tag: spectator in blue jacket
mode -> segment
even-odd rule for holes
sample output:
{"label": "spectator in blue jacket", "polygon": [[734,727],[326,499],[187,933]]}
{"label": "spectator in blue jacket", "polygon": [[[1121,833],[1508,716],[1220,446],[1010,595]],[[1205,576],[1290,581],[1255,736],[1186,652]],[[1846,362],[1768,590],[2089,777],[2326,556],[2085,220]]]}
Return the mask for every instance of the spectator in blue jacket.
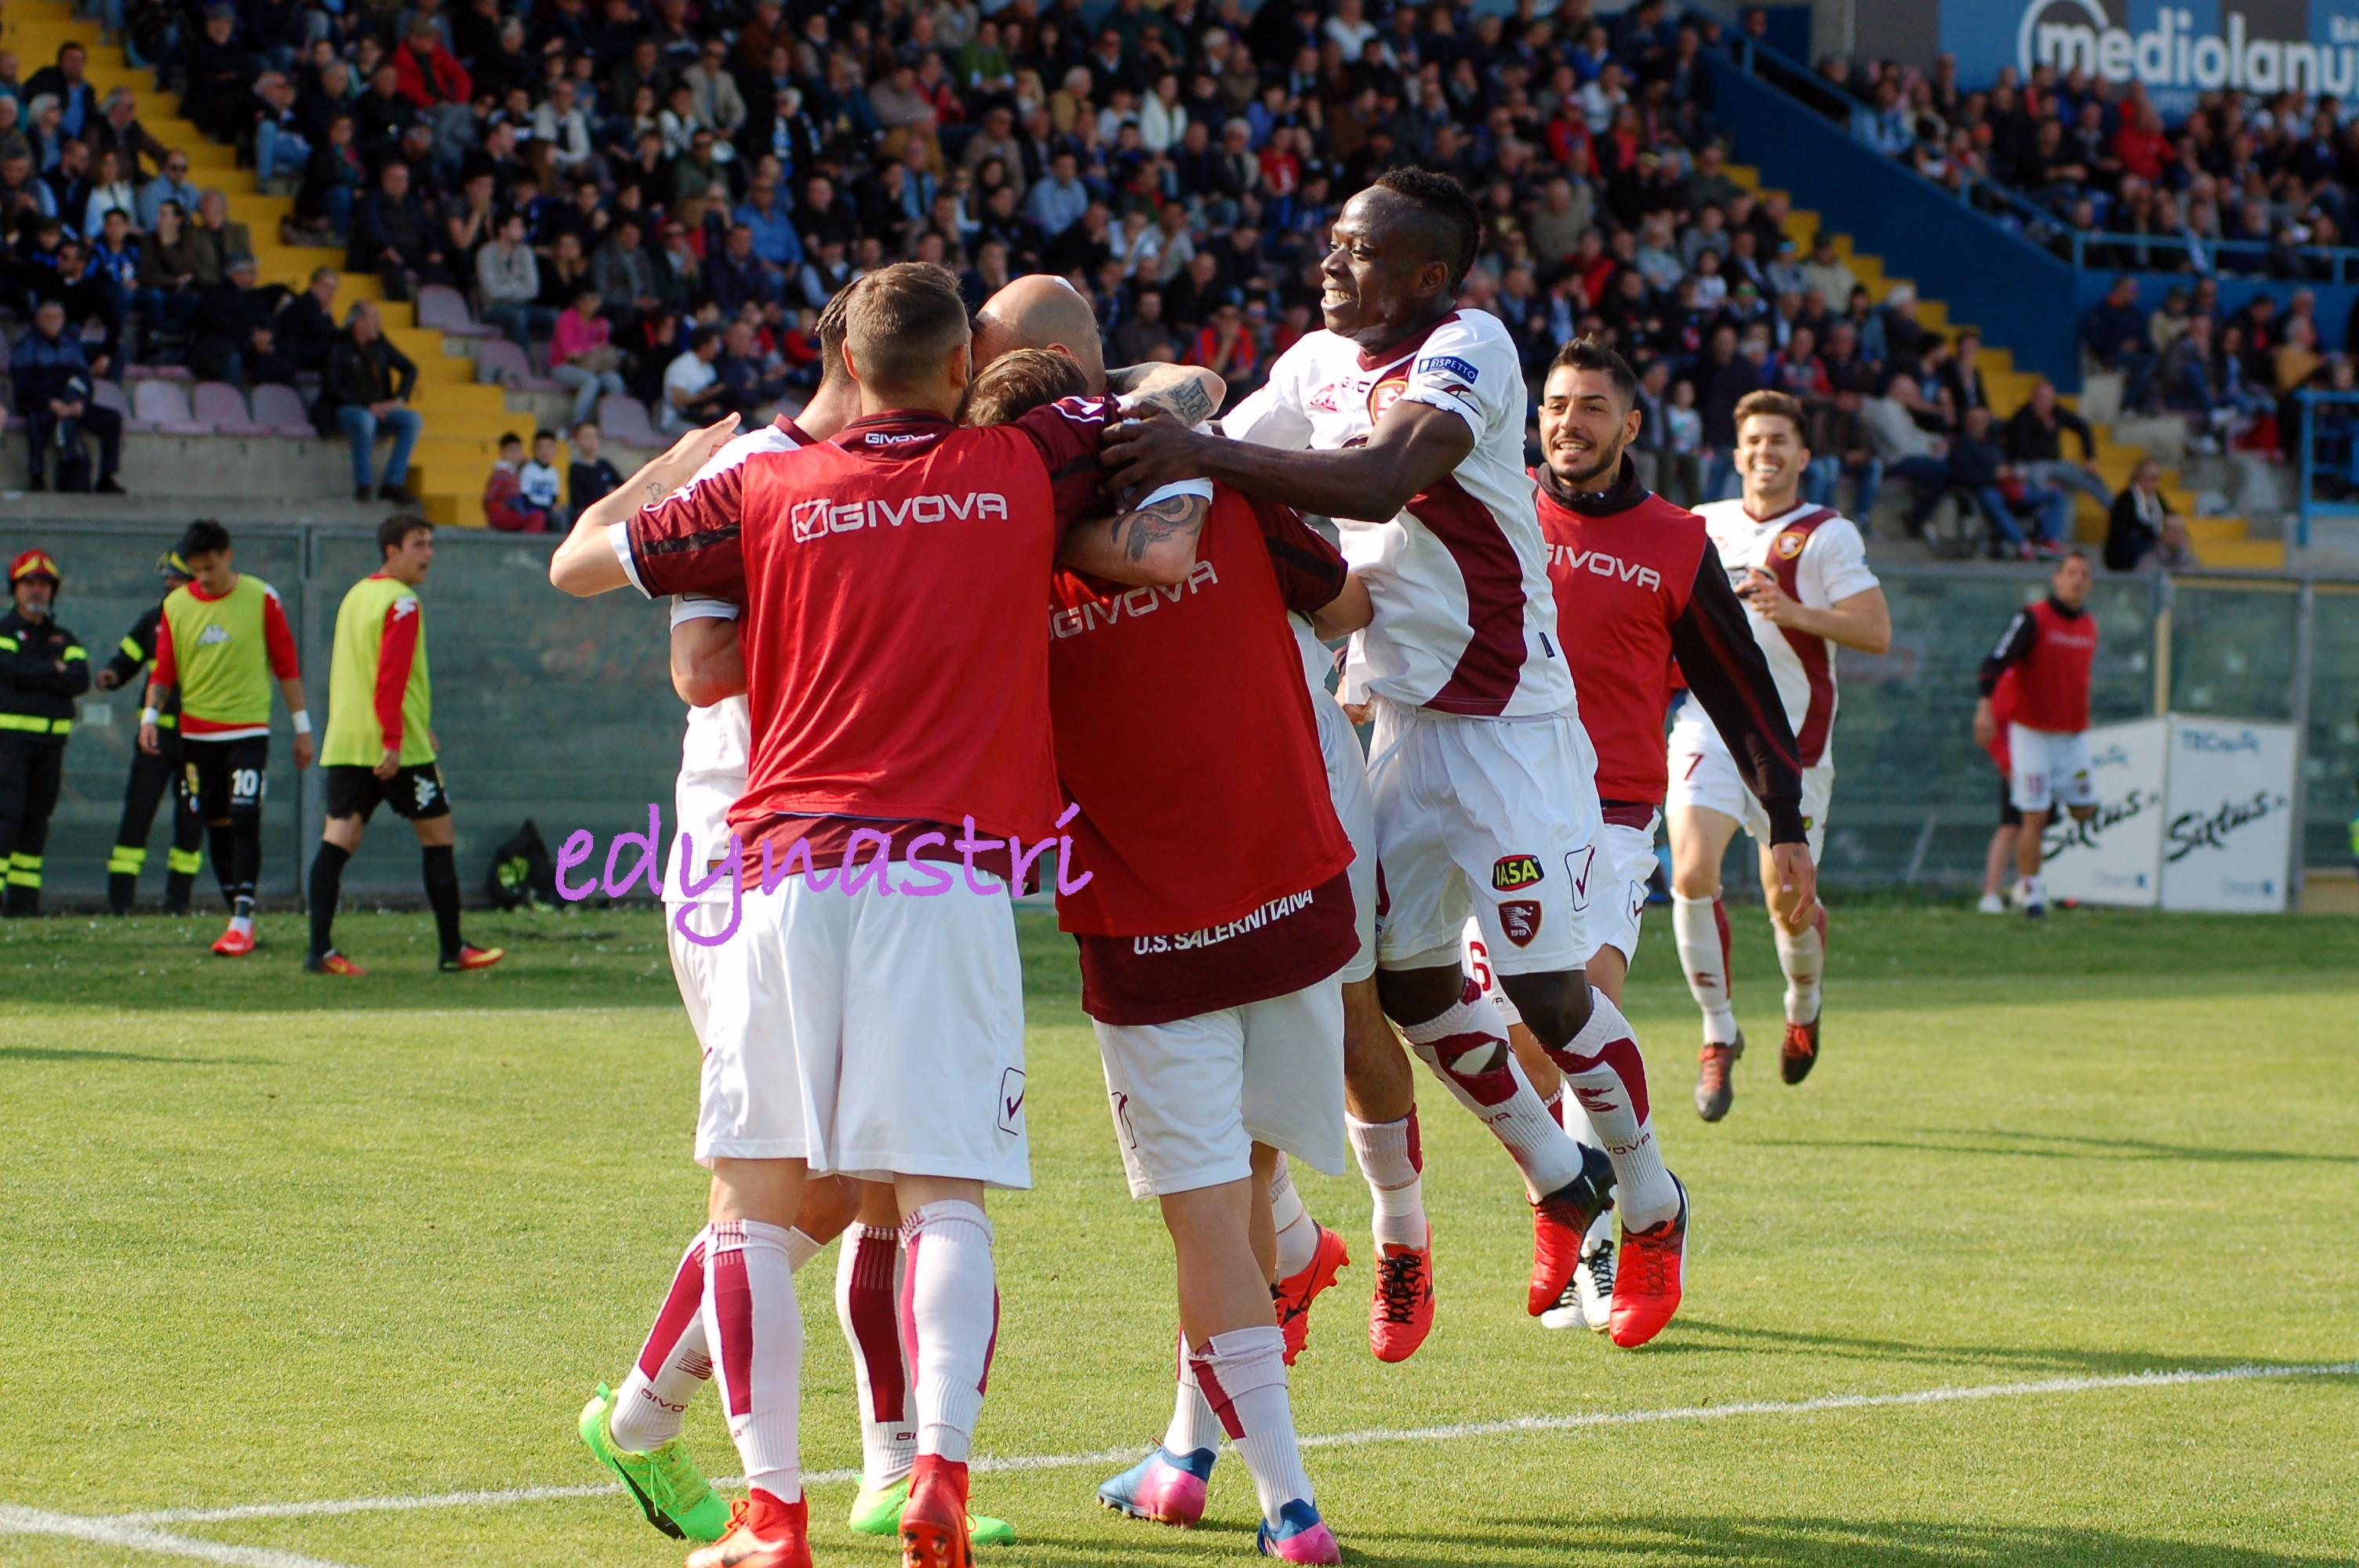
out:
{"label": "spectator in blue jacket", "polygon": [[792,211],[780,199],[776,176],[766,168],[755,178],[746,199],[736,206],[733,215],[734,222],[751,231],[753,253],[775,274],[790,274],[803,265],[804,250],[795,228]]}
{"label": "spectator in blue jacket", "polygon": [[2082,344],[2102,367],[2120,373],[2124,378],[2122,406],[2126,409],[2145,406],[2157,363],[2144,317],[2137,308],[2138,285],[2136,276],[2125,274],[2117,277],[2108,295],[2083,319]]}
{"label": "spectator in blue jacket", "polygon": [[1024,214],[1046,237],[1052,240],[1082,218],[1092,200],[1086,184],[1079,178],[1077,159],[1071,152],[1060,152],[1052,159],[1049,175],[1034,185],[1024,202]]}
{"label": "spectator in blue jacket", "polygon": [[84,433],[97,438],[100,443],[100,468],[95,491],[108,495],[124,493],[114,476],[119,469],[122,416],[92,400],[92,373],[77,335],[65,332],[66,311],[59,300],[44,300],[34,312],[34,330],[21,336],[11,350],[10,378],[16,390],[19,411],[29,422],[29,489],[38,492],[49,489],[44,464],[52,449],[77,449]]}

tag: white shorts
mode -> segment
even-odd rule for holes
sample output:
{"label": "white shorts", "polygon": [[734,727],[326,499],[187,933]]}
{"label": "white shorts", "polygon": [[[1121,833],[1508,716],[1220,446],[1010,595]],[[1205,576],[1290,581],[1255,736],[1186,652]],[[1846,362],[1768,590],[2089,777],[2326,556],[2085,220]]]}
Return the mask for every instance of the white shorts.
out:
{"label": "white shorts", "polygon": [[691,910],[688,917],[690,929],[706,935],[717,935],[727,927],[727,905],[685,904],[669,900],[662,904],[668,946],[678,989],[693,1031],[701,1046],[705,1039],[714,969],[728,945],[711,948],[682,936],[677,924],[681,909]]}
{"label": "white shorts", "polygon": [[1266,1142],[1330,1175],[1342,1173],[1345,1157],[1341,979],[1333,976],[1299,991],[1154,1026],[1094,1023],[1117,1141],[1133,1197],[1143,1198],[1185,1192],[1248,1178],[1252,1144]]}
{"label": "white shorts", "polygon": [[[798,875],[766,894],[749,888],[736,935],[711,952],[696,1158],[804,1158],[814,1173],[836,1173],[881,1181],[901,1173],[976,1180],[1002,1188],[1029,1187],[1021,975],[1012,907],[1003,892],[972,893],[962,884],[939,896],[811,889]],[[697,917],[724,927],[728,912],[709,905]]]}
{"label": "white shorts", "polygon": [[[1738,820],[1748,834],[1765,847],[1770,843],[1770,824],[1765,809],[1745,785],[1729,750],[1700,706],[1690,698],[1681,703],[1669,734],[1668,807],[1701,806]],[[1832,752],[1803,772],[1801,806],[1809,849],[1814,864],[1821,858],[1834,776]]]}
{"label": "white shorts", "polygon": [[1377,896],[1377,857],[1375,827],[1366,775],[1365,761],[1353,728],[1339,704],[1322,690],[1311,693],[1321,746],[1334,809],[1354,849],[1354,859],[1349,872],[1359,941],[1358,951],[1339,974],[1343,982],[1364,981],[1374,974],[1376,964],[1375,930]]}
{"label": "white shorts", "polygon": [[1413,708],[1378,698],[1370,775],[1382,876],[1377,920],[1378,961],[1393,969],[1440,967],[1460,961],[1462,932],[1471,911],[1482,928],[1494,969],[1508,973],[1555,972],[1582,968],[1594,946],[1587,928],[1588,912],[1607,892],[1601,884],[1602,820],[1594,786],[1594,755],[1579,720],[1570,713],[1518,721],[1468,718]]}
{"label": "white shorts", "polygon": [[2052,808],[2092,807],[2097,801],[2091,751],[2086,733],[2043,731],[2013,722],[2009,733],[2011,802],[2018,811],[2046,811]]}
{"label": "white shorts", "polygon": [[[1586,926],[1593,942],[1590,956],[1610,946],[1621,953],[1626,966],[1634,960],[1651,879],[1659,865],[1654,852],[1654,833],[1660,821],[1659,816],[1645,829],[1605,824],[1603,838],[1608,879],[1604,890],[1594,896]],[[1478,923],[1470,917],[1464,927],[1462,958],[1467,970],[1492,998],[1507,1022],[1519,1022],[1520,1015],[1497,982],[1490,959],[1490,949]]]}

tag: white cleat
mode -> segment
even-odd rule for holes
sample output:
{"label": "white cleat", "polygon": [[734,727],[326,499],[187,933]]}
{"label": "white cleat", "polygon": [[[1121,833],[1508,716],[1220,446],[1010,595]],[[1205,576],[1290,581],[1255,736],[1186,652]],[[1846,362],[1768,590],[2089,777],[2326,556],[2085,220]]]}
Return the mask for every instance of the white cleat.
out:
{"label": "white cleat", "polygon": [[1557,1306],[1541,1314],[1542,1325],[1553,1329],[1586,1328],[1603,1333],[1610,1326],[1614,1276],[1614,1236],[1613,1216],[1609,1210],[1584,1239],[1581,1262]]}
{"label": "white cleat", "polygon": [[1984,892],[1981,897],[1977,907],[1979,913],[1985,914],[2003,914],[2007,913],[2007,901],[2003,895],[1995,892]]}

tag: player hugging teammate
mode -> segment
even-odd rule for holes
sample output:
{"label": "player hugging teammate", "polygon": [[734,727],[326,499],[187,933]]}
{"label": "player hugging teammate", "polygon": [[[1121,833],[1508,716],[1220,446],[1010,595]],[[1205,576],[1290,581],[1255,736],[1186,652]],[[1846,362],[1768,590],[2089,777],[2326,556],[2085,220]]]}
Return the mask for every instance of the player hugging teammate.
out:
{"label": "player hugging teammate", "polygon": [[[1322,269],[1324,319],[1217,428],[1218,377],[1170,365],[1107,372],[1088,304],[1057,278],[1019,278],[968,323],[947,272],[903,263],[853,284],[820,323],[828,378],[798,418],[731,439],[734,418],[686,438],[582,516],[550,568],[562,589],[674,594],[674,681],[695,708],[681,771],[682,838],[668,881],[675,966],[704,1051],[696,1155],[712,1173],[709,1208],[631,1375],[583,1411],[582,1436],[660,1529],[701,1540],[692,1568],[799,1568],[810,1561],[797,1439],[801,1337],[791,1272],[840,1230],[839,1308],[859,1374],[864,1465],[854,1528],[898,1531],[907,1568],[951,1568],[1006,1528],[968,1512],[968,1455],[998,1320],[986,1187],[1027,1184],[1021,990],[1007,892],[1022,872],[1000,846],[1068,834],[1075,851],[1056,867],[1060,925],[1075,935],[1119,1152],[1134,1195],[1158,1200],[1180,1263],[1176,1408],[1161,1443],[1098,1495],[1136,1517],[1192,1524],[1223,1433],[1256,1482],[1261,1551],[1297,1563],[1341,1561],[1299,1456],[1287,1374],[1346,1248],[1305,1212],[1288,1160],[1337,1172],[1349,1147],[1372,1189],[1377,1255],[1369,1344],[1386,1361],[1414,1355],[1433,1322],[1433,1260],[1410,1053],[1501,1141],[1520,1171],[1535,1233],[1529,1313],[1563,1304],[1599,1217],[1618,1209],[1623,1265],[1605,1315],[1617,1344],[1645,1344],[1678,1310],[1689,1204],[1658,1147],[1641,1053],[1614,1000],[1635,937],[1639,848],[1660,800],[1665,670],[1674,650],[1742,750],[1781,848],[1800,838],[1801,759],[1773,681],[1696,520],[1634,489],[1620,454],[1636,427],[1627,366],[1594,344],[1567,351],[1554,427],[1569,432],[1542,481],[1570,536],[1553,547],[1520,460],[1526,395],[1514,347],[1494,317],[1453,308],[1480,234],[1474,204],[1451,180],[1414,170],[1389,173],[1346,204]],[[1600,671],[1597,708],[1654,750],[1617,738],[1608,816],[1550,578],[1553,548],[1603,550],[1611,528],[1655,581]],[[680,1410],[715,1372],[750,1494],[725,1517],[679,1439]],[[887,833],[915,859],[977,866],[941,897],[897,896],[836,868]],[[1325,689],[1325,638],[1349,633],[1353,687],[1375,710],[1371,762]],[[1517,1037],[1460,958],[1470,915],[1523,1022]],[[799,841],[812,853],[726,909],[728,872]],[[1568,1133],[1532,1075],[1569,1082],[1582,1113]],[[1801,910],[1814,889],[1807,859],[1777,862]],[[1338,519],[1341,552],[1302,524],[1305,511]]]}

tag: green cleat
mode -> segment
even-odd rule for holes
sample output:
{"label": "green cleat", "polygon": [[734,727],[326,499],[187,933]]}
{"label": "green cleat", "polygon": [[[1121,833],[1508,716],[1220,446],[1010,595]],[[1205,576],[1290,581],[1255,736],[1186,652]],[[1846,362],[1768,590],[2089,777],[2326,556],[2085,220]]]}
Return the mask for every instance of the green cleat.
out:
{"label": "green cleat", "polygon": [[[856,1532],[875,1536],[893,1535],[897,1531],[903,1509],[908,1498],[909,1480],[906,1476],[884,1488],[873,1490],[864,1486],[855,1498],[847,1523]],[[1000,1519],[970,1514],[968,1519],[970,1540],[975,1545],[1008,1545],[1015,1541],[1013,1527]]]}
{"label": "green cleat", "polygon": [[729,1506],[712,1491],[688,1452],[684,1440],[676,1436],[646,1454],[634,1453],[617,1446],[610,1432],[614,1397],[608,1386],[601,1383],[594,1397],[583,1407],[577,1425],[580,1437],[596,1458],[620,1479],[650,1524],[668,1537],[715,1542],[725,1535],[731,1523]]}

